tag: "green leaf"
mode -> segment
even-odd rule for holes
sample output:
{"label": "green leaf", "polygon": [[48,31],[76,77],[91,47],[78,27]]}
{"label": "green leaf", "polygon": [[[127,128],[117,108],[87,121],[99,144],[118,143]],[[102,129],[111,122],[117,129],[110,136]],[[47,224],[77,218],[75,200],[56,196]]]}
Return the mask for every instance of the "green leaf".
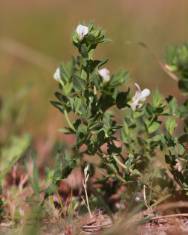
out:
{"label": "green leaf", "polygon": [[168,103],[169,113],[172,115],[179,115],[179,113],[177,101],[175,97],[171,96],[168,96],[170,97],[166,97],[168,98],[166,99]]}
{"label": "green leaf", "polygon": [[183,145],[181,144],[177,144],[176,148],[177,150],[177,154],[182,156],[185,152],[185,149]]}
{"label": "green leaf", "polygon": [[82,46],[79,48],[79,52],[80,52],[82,56],[87,58],[88,57],[89,49],[88,47],[85,43],[80,45]]}
{"label": "green leaf", "polygon": [[125,123],[124,121],[123,126],[121,129],[121,139],[124,143],[128,143],[131,137],[130,133],[129,128],[126,122]]}
{"label": "green leaf", "polygon": [[55,91],[55,95],[57,99],[61,102],[65,102],[65,104],[68,100],[66,96],[61,94],[62,93],[56,92]]}
{"label": "green leaf", "polygon": [[160,123],[156,121],[152,121],[154,122],[150,123],[148,127],[148,131],[150,134],[155,132],[156,131],[160,128]]}
{"label": "green leaf", "polygon": [[57,189],[57,185],[53,184],[52,184],[46,188],[44,192],[45,192],[45,197],[47,197],[54,194],[55,192],[56,194],[58,187]]}
{"label": "green leaf", "polygon": [[109,108],[113,106],[115,103],[114,99],[113,99],[112,95],[106,95],[104,94],[100,97],[99,102],[99,107],[104,111],[105,111]]}
{"label": "green leaf", "polygon": [[73,86],[76,91],[83,91],[85,89],[86,83],[86,82],[77,75],[73,75],[72,79],[73,83]]}
{"label": "green leaf", "polygon": [[58,131],[63,133],[66,134],[72,134],[72,129],[68,128],[62,128],[58,129]]}
{"label": "green leaf", "polygon": [[87,61],[87,65],[86,69],[88,73],[91,73],[100,65],[101,61],[99,60],[89,60]]}
{"label": "green leaf", "polygon": [[33,188],[34,193],[38,195],[40,192],[40,187],[39,180],[40,182],[39,177],[39,171],[36,165],[36,163],[34,159],[33,162],[33,168],[32,177],[30,179],[32,188]]}
{"label": "green leaf", "polygon": [[74,66],[74,59],[71,60],[71,61],[65,64],[64,62],[60,67],[61,72],[61,76],[62,80],[66,83],[72,81],[70,80],[71,78]]}
{"label": "green leaf", "polygon": [[188,79],[180,79],[178,82],[178,87],[184,92],[188,92]]}
{"label": "green leaf", "polygon": [[113,75],[110,81],[109,85],[112,87],[116,87],[121,85],[128,81],[129,77],[129,75],[128,71],[121,71],[117,73],[118,74]]}
{"label": "green leaf", "polygon": [[116,144],[108,144],[108,146],[107,151],[109,155],[116,153],[116,154],[120,154],[122,149],[120,148],[122,147],[118,147],[114,145]]}
{"label": "green leaf", "polygon": [[[172,46],[168,48],[167,55],[167,62],[171,69],[172,68],[177,74],[178,72],[178,76],[180,76],[180,80],[184,79],[183,80],[188,78],[188,43],[184,43],[184,44],[177,46]],[[181,84],[180,87],[182,86],[183,90],[185,88],[185,84],[183,84],[179,83]],[[187,85],[186,86],[187,88]],[[186,90],[187,92],[187,89]]]}
{"label": "green leaf", "polygon": [[166,120],[165,125],[165,126],[167,130],[170,134],[171,135],[173,135],[175,129],[177,125],[176,120],[175,118],[171,117],[170,117]]}
{"label": "green leaf", "polygon": [[16,163],[23,155],[28,148],[31,142],[31,137],[28,135],[26,134],[21,137],[15,137],[11,138],[10,144],[2,149],[0,159],[0,183],[3,178],[11,169]]}
{"label": "green leaf", "polygon": [[52,105],[56,108],[61,112],[64,112],[64,108],[62,104],[60,102],[56,101],[50,101]]}
{"label": "green leaf", "polygon": [[72,82],[68,83],[63,87],[63,92],[65,95],[66,96],[67,96],[71,93],[73,86]]}
{"label": "green leaf", "polygon": [[159,106],[163,105],[164,101],[165,101],[163,97],[159,92],[158,90],[156,91],[155,91],[152,97],[152,106],[156,108],[161,107]]}
{"label": "green leaf", "polygon": [[127,106],[128,106],[129,97],[128,97],[130,89],[129,88],[127,92],[119,92],[117,95],[116,100],[116,104],[119,109],[123,108]]}

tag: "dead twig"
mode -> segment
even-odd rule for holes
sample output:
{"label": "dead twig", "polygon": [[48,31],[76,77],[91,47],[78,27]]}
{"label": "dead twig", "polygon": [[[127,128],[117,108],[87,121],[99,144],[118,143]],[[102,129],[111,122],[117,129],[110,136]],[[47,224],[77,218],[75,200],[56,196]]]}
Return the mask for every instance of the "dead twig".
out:
{"label": "dead twig", "polygon": [[156,216],[150,219],[151,220],[158,220],[167,218],[180,217],[188,217],[188,213],[177,213],[179,214],[174,214],[166,215]]}

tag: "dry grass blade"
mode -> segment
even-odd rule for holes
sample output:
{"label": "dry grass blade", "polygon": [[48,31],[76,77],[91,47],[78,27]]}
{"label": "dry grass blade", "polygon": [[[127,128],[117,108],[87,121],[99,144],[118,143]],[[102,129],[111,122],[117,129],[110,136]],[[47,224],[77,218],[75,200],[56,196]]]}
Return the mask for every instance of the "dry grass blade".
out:
{"label": "dry grass blade", "polygon": [[[159,58],[156,55],[146,43],[142,42],[136,42],[138,43],[134,43],[146,49],[155,60],[160,66],[165,73],[171,78],[175,81],[177,82],[180,79],[172,72],[171,72],[167,64],[161,62]],[[135,44],[132,42],[127,42],[127,44]]]}
{"label": "dry grass blade", "polygon": [[138,42],[138,45],[142,46],[143,48],[147,49],[152,56],[157,62],[165,73],[171,78],[176,81],[178,81],[179,80],[177,76],[169,70],[169,68],[167,64],[162,63],[156,55],[146,43],[142,42]]}
{"label": "dry grass blade", "polygon": [[173,214],[167,215],[157,216],[150,219],[151,220],[156,220],[168,218],[179,217],[188,217],[188,213],[180,213],[178,214]]}
{"label": "dry grass blade", "polygon": [[1,38],[0,41],[0,49],[5,52],[11,55],[19,58],[33,64],[38,66],[45,70],[49,71],[51,72],[56,66],[54,65],[58,64],[56,60],[53,58],[47,56],[27,46],[22,43],[18,42],[13,39],[9,38]]}

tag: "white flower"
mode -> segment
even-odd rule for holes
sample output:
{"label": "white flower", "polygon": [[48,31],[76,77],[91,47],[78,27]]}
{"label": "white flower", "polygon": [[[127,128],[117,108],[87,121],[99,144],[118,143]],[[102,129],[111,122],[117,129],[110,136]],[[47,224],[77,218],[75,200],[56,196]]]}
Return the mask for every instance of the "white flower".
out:
{"label": "white flower", "polygon": [[108,82],[110,79],[110,72],[107,68],[103,68],[98,71],[98,72],[101,77],[102,77],[104,82]]}
{"label": "white flower", "polygon": [[90,29],[86,26],[82,25],[78,25],[76,29],[76,33],[78,34],[80,40],[81,40],[88,34],[89,30]]}
{"label": "white flower", "polygon": [[58,67],[55,72],[53,76],[54,79],[59,82],[61,81],[61,72],[59,67]]}
{"label": "white flower", "polygon": [[135,94],[132,98],[131,104],[130,105],[132,109],[132,110],[136,110],[137,106],[139,109],[142,105],[142,104],[150,94],[151,93],[149,89],[145,88],[147,89],[141,90],[140,86],[139,86],[136,82],[135,85],[137,89],[136,93]]}

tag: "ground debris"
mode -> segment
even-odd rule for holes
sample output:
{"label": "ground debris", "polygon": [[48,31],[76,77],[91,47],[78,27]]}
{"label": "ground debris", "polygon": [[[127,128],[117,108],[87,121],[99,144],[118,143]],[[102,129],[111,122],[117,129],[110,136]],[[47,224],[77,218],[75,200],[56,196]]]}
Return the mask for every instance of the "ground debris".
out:
{"label": "ground debris", "polygon": [[177,216],[176,218],[175,214],[173,217],[163,217],[152,220],[149,222],[145,224],[138,227],[138,231],[136,235],[187,235],[188,233],[188,215],[187,217],[183,217]]}
{"label": "ground debris", "polygon": [[82,218],[82,223],[81,227],[82,231],[86,233],[87,234],[97,234],[102,231],[111,227],[113,223],[112,224],[112,219],[106,214],[104,214],[101,210],[97,210],[93,213],[91,218],[88,214],[83,220]]}

